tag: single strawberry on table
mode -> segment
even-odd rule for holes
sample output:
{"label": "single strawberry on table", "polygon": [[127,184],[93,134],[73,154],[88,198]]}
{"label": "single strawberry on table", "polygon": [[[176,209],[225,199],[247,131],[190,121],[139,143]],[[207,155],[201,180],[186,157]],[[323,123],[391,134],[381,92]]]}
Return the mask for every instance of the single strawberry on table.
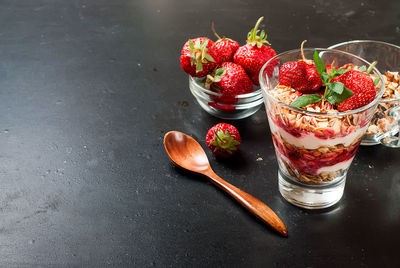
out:
{"label": "single strawberry on table", "polygon": [[193,39],[189,39],[184,45],[181,52],[180,60],[181,66],[185,72],[194,77],[201,77],[205,76],[213,70],[217,66],[220,61],[219,55],[215,52],[213,48],[214,42],[206,37],[201,37]]}
{"label": "single strawberry on table", "polygon": [[[263,44],[265,43],[270,44],[267,40],[267,36],[263,29],[260,34],[258,35],[259,32],[258,27],[264,17],[260,17],[254,28],[248,33],[247,44],[243,46],[239,47],[234,56],[234,62],[241,65],[245,70],[252,80],[255,85],[259,85],[259,73],[263,65],[270,59],[276,55],[276,52],[269,46]],[[270,70],[272,72],[273,65],[271,65]]]}
{"label": "single strawberry on table", "polygon": [[233,62],[233,57],[235,53],[240,46],[238,42],[228,38],[224,37],[221,38],[216,32],[215,30],[214,23],[212,23],[212,30],[218,39],[213,45],[213,49],[217,55],[218,54],[220,57],[220,63],[227,62]]}
{"label": "single strawberry on table", "polygon": [[232,125],[225,123],[219,123],[208,130],[206,137],[206,144],[209,149],[217,156],[226,158],[232,156],[238,149],[241,143],[241,138],[238,130]]}

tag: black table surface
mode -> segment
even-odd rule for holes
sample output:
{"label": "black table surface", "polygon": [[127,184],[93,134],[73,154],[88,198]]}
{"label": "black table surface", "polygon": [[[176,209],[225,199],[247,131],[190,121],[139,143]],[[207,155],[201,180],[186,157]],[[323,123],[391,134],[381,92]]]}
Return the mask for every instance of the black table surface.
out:
{"label": "black table surface", "polygon": [[299,47],[302,40],[307,39],[309,47],[325,47],[343,41],[355,39],[371,39],[400,44],[400,1],[264,1],[203,1],[41,0],[2,0],[0,7],[0,267],[149,267],[400,267],[399,243],[400,235],[400,150],[377,146],[360,148],[349,172],[344,195],[341,201],[331,209],[316,211],[303,210],[289,204],[280,196],[277,186],[277,164],[264,108],[245,120],[224,122],[232,123],[240,130],[243,140],[239,153],[229,161],[218,160],[207,150],[212,167],[223,178],[267,203],[285,222],[289,231],[289,238],[281,237],[249,213],[230,197],[202,178],[181,170],[173,165],[167,157],[162,144],[164,134],[170,130],[179,130],[194,136],[204,147],[206,131],[213,125],[223,121],[208,114],[198,105],[188,89],[187,75],[182,71],[179,62],[180,49],[187,39],[199,36],[213,37],[210,27],[211,21],[215,22],[218,32],[244,43],[248,31],[260,16],[265,16],[262,26],[267,32],[274,49],[279,52]]}

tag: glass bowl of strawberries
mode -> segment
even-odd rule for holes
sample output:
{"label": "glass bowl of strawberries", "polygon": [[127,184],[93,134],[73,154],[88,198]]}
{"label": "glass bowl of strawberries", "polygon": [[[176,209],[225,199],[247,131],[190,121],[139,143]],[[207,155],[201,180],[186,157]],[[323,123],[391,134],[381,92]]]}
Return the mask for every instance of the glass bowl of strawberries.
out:
{"label": "glass bowl of strawberries", "polygon": [[[332,206],[340,200],[343,194],[347,173],[358,148],[372,118],[379,101],[384,92],[383,79],[378,70],[362,58],[346,52],[328,49],[306,49],[302,48],[281,53],[267,62],[261,70],[259,79],[265,101],[267,116],[278,162],[278,182],[280,194],[289,202],[297,206],[309,209],[319,209]],[[365,71],[352,69],[348,67],[368,65]]]}
{"label": "glass bowl of strawberries", "polygon": [[189,76],[189,86],[190,90],[202,108],[209,113],[217,117],[224,119],[241,119],[249,116],[255,113],[261,106],[263,102],[263,98],[259,85],[259,73],[262,67],[268,60],[276,55],[276,52],[268,45],[267,36],[264,31],[257,30],[263,18],[261,16],[252,30],[248,33],[246,44],[241,47],[237,41],[224,37],[222,38],[216,33],[213,24],[212,28],[218,40],[214,42],[210,39],[206,37],[202,37],[190,39],[185,43],[182,49],[180,59],[181,67]]}
{"label": "glass bowl of strawberries", "polygon": [[365,134],[361,145],[369,145],[382,144],[389,147],[400,147],[400,136],[399,132],[400,112],[400,46],[381,41],[369,40],[353,40],[333,45],[328,48],[336,49],[354,54],[370,62],[377,62],[376,66],[382,74],[385,82],[385,91],[378,105],[377,109]]}
{"label": "glass bowl of strawberries", "polygon": [[240,94],[219,93],[216,89],[212,90],[206,88],[204,80],[189,76],[189,87],[191,92],[201,107],[210,114],[219,118],[232,120],[245,118],[250,116],[259,110],[263,102],[263,97],[260,89],[258,88],[253,89],[253,85],[251,84],[252,89],[250,93]]}

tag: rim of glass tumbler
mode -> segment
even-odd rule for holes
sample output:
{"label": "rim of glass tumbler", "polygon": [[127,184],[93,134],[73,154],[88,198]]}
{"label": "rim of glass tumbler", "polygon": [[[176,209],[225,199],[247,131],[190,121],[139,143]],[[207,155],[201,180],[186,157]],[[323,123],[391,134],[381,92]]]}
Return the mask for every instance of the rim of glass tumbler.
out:
{"label": "rim of glass tumbler", "polygon": [[[381,82],[381,89],[377,97],[370,103],[364,106],[357,109],[343,112],[333,113],[325,113],[310,111],[303,110],[299,108],[293,107],[284,103],[280,101],[270,94],[267,89],[267,85],[269,82],[268,76],[264,76],[263,74],[266,67],[269,63],[285,55],[292,53],[296,53],[300,52],[300,49],[294,49],[292,50],[286,51],[275,56],[268,61],[264,64],[260,71],[259,78],[261,89],[275,102],[289,109],[300,113],[312,115],[333,116],[343,116],[362,112],[368,109],[376,104],[383,94],[385,90],[382,75],[376,67],[373,67],[373,69],[378,75]],[[356,58],[361,61],[365,62],[368,66],[370,63],[360,57],[350,53],[334,49],[316,48],[304,48],[303,51],[312,51],[316,50],[319,52],[333,52],[350,56]]]}
{"label": "rim of glass tumbler", "polygon": [[[349,41],[341,42],[328,47],[328,49],[335,49],[339,50],[341,49],[337,49],[337,47],[350,44],[363,43],[375,43],[389,46],[400,50],[400,46],[395,45],[387,42],[376,40],[351,40]],[[387,102],[396,101],[400,101],[400,98],[393,98],[389,99],[381,98],[380,102]]]}
{"label": "rim of glass tumbler", "polygon": [[[201,86],[197,83],[197,79],[189,75],[189,79],[197,89],[208,95],[218,96],[218,97],[222,96],[222,94],[214,92],[210,90],[208,90]],[[258,96],[259,95],[261,99],[262,97],[261,87],[259,89],[254,91],[250,93],[236,95],[237,99],[241,100]]]}

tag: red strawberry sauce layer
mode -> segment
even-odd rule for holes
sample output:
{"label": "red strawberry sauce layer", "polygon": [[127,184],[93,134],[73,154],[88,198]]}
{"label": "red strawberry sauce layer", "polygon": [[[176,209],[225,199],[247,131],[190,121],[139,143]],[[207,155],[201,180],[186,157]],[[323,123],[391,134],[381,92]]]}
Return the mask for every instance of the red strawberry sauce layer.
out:
{"label": "red strawberry sauce layer", "polygon": [[320,168],[330,166],[349,160],[353,158],[359,146],[361,139],[348,147],[336,147],[336,151],[330,151],[326,153],[323,153],[317,149],[313,150],[300,149],[287,143],[286,144],[279,141],[279,139],[274,135],[272,135],[275,146],[279,153],[284,156],[290,161],[290,165],[296,169],[300,173],[305,173],[314,175],[318,175],[318,171]]}

